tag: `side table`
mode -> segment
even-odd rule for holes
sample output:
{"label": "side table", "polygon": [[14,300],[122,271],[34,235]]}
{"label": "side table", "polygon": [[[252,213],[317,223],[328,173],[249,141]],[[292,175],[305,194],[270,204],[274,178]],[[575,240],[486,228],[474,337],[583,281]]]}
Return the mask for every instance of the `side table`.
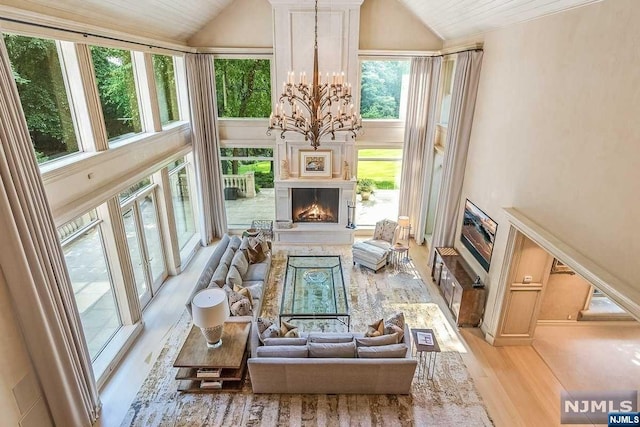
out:
{"label": "side table", "polygon": [[217,348],[208,348],[204,337],[198,327],[192,326],[188,336],[179,353],[173,366],[179,368],[175,378],[179,381],[178,390],[184,392],[206,392],[229,391],[241,391],[247,368],[247,360],[248,356],[247,345],[251,323],[227,322],[224,326],[221,346]]}
{"label": "side table", "polygon": [[405,264],[408,260],[408,252],[409,248],[407,246],[396,244],[390,247],[391,255],[390,259],[391,265],[397,268]]}
{"label": "side table", "polygon": [[[411,331],[414,347],[414,355],[418,360],[418,378],[424,379],[425,370],[427,373],[427,379],[433,380],[435,370],[435,366],[437,358],[437,354],[441,351],[435,335],[432,329],[411,329]],[[431,334],[432,340],[433,341],[432,345],[421,344],[418,339],[418,333]]]}

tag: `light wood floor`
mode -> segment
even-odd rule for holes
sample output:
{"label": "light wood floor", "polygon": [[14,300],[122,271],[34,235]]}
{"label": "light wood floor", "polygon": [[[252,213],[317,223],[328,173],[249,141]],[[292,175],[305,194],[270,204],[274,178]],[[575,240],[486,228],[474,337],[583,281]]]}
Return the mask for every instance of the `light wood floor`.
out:
{"label": "light wood floor", "polygon": [[[496,426],[551,426],[560,425],[559,405],[561,392],[564,388],[560,381],[538,353],[533,346],[511,347],[493,347],[485,341],[480,330],[476,328],[466,328],[458,330],[466,349],[462,356],[493,421]],[[95,426],[104,427],[119,426],[138,390],[144,381],[164,344],[166,336],[183,311],[183,304],[213,248],[201,249],[183,275],[172,278],[165,285],[150,307],[145,311],[146,325],[145,330],[101,392],[103,407],[102,417]],[[453,325],[453,320],[430,276],[430,270],[427,265],[427,247],[414,245],[412,241],[410,255],[434,298]],[[175,300],[180,300],[180,304],[175,304]],[[562,339],[555,335],[556,340]]]}

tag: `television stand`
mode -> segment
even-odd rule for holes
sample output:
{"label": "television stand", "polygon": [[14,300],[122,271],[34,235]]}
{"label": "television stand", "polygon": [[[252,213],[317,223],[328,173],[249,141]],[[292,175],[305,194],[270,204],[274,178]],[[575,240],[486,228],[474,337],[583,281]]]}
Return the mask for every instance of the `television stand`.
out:
{"label": "television stand", "polygon": [[485,287],[474,287],[474,279],[475,275],[469,266],[454,248],[441,247],[435,249],[435,258],[432,270],[432,277],[444,298],[447,305],[454,316],[457,326],[477,327],[480,323],[484,310],[486,291]]}

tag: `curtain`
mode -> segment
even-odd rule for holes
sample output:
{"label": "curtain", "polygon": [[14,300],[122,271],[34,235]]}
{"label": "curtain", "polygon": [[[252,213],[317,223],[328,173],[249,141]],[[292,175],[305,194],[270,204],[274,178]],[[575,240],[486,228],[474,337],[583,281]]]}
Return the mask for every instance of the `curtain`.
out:
{"label": "curtain", "polygon": [[458,54],[452,94],[450,115],[447,133],[445,152],[443,162],[442,182],[437,205],[432,244],[429,259],[429,265],[432,265],[435,253],[434,248],[453,246],[455,239],[455,235],[459,203],[461,196],[468,149],[471,132],[478,85],[483,53],[482,51],[471,51]]}
{"label": "curtain", "polygon": [[60,426],[89,426],[97,419],[100,405],[91,363],[63,254],[39,172],[4,41],[0,35],[0,234],[3,238],[0,253],[0,266],[4,273],[9,291],[25,341],[55,425]]}
{"label": "curtain", "polygon": [[433,164],[434,150],[433,145],[435,134],[435,116],[442,58],[437,57],[412,58],[408,91],[409,95],[405,128],[400,195],[399,200],[399,214],[408,216],[414,227],[414,236],[417,243],[422,244],[424,240],[424,232],[427,217],[426,206],[429,196],[431,171]]}
{"label": "curtain", "polygon": [[224,205],[224,188],[220,161],[215,82],[213,55],[207,54],[186,54],[186,63],[187,79],[190,102],[192,137],[199,199],[200,203],[200,225],[202,245],[206,246],[212,242],[214,237],[221,237],[227,230],[226,215]]}

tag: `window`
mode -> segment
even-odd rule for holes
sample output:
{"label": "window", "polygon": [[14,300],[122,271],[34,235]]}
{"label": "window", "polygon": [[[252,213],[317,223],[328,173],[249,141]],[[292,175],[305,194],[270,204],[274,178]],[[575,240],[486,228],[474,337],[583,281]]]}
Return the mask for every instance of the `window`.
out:
{"label": "window", "polygon": [[179,248],[183,249],[196,232],[196,228],[194,216],[194,211],[188,173],[187,164],[184,163],[177,168],[171,171],[169,176],[177,234]]}
{"label": "window", "polygon": [[215,58],[215,73],[217,97],[218,117],[223,118],[268,118],[271,112],[271,91],[270,60],[264,59],[223,59]]}
{"label": "window", "polygon": [[173,57],[164,55],[152,55],[156,87],[161,123],[165,125],[171,122],[179,120],[178,98],[176,88],[176,79],[174,69]]}
{"label": "window", "polygon": [[107,262],[99,220],[95,211],[90,212],[58,228],[58,232],[61,242],[74,294],[91,359],[95,360],[122,325],[116,300],[113,284]]}
{"label": "window", "polygon": [[361,98],[360,113],[364,119],[404,119],[406,112],[406,103],[408,86],[410,62],[406,60],[362,60],[361,65]]}
{"label": "window", "polygon": [[[370,226],[385,218],[396,218],[398,213],[399,193],[403,150],[399,148],[379,148],[374,149],[358,149],[358,179],[359,183],[356,189],[357,195],[356,220],[356,225]],[[367,183],[372,184],[373,192],[367,201],[363,196],[361,189],[363,180]]]}
{"label": "window", "polygon": [[76,135],[66,87],[55,41],[53,40],[9,34],[5,34],[5,41],[12,68],[33,146],[35,150],[38,164],[80,151]]}
{"label": "window", "polygon": [[223,147],[220,149],[221,159],[221,164],[225,189],[225,208],[229,225],[239,227],[248,227],[254,219],[275,220],[275,202],[273,152],[273,148]]}
{"label": "window", "polygon": [[126,50],[111,48],[92,46],[91,52],[98,89],[109,142],[112,143],[142,131],[136,88],[133,70],[131,52]]}
{"label": "window", "polygon": [[455,59],[448,59],[442,62],[442,86],[441,103],[439,123],[443,125],[447,125],[449,120],[451,99],[453,80],[455,65]]}

